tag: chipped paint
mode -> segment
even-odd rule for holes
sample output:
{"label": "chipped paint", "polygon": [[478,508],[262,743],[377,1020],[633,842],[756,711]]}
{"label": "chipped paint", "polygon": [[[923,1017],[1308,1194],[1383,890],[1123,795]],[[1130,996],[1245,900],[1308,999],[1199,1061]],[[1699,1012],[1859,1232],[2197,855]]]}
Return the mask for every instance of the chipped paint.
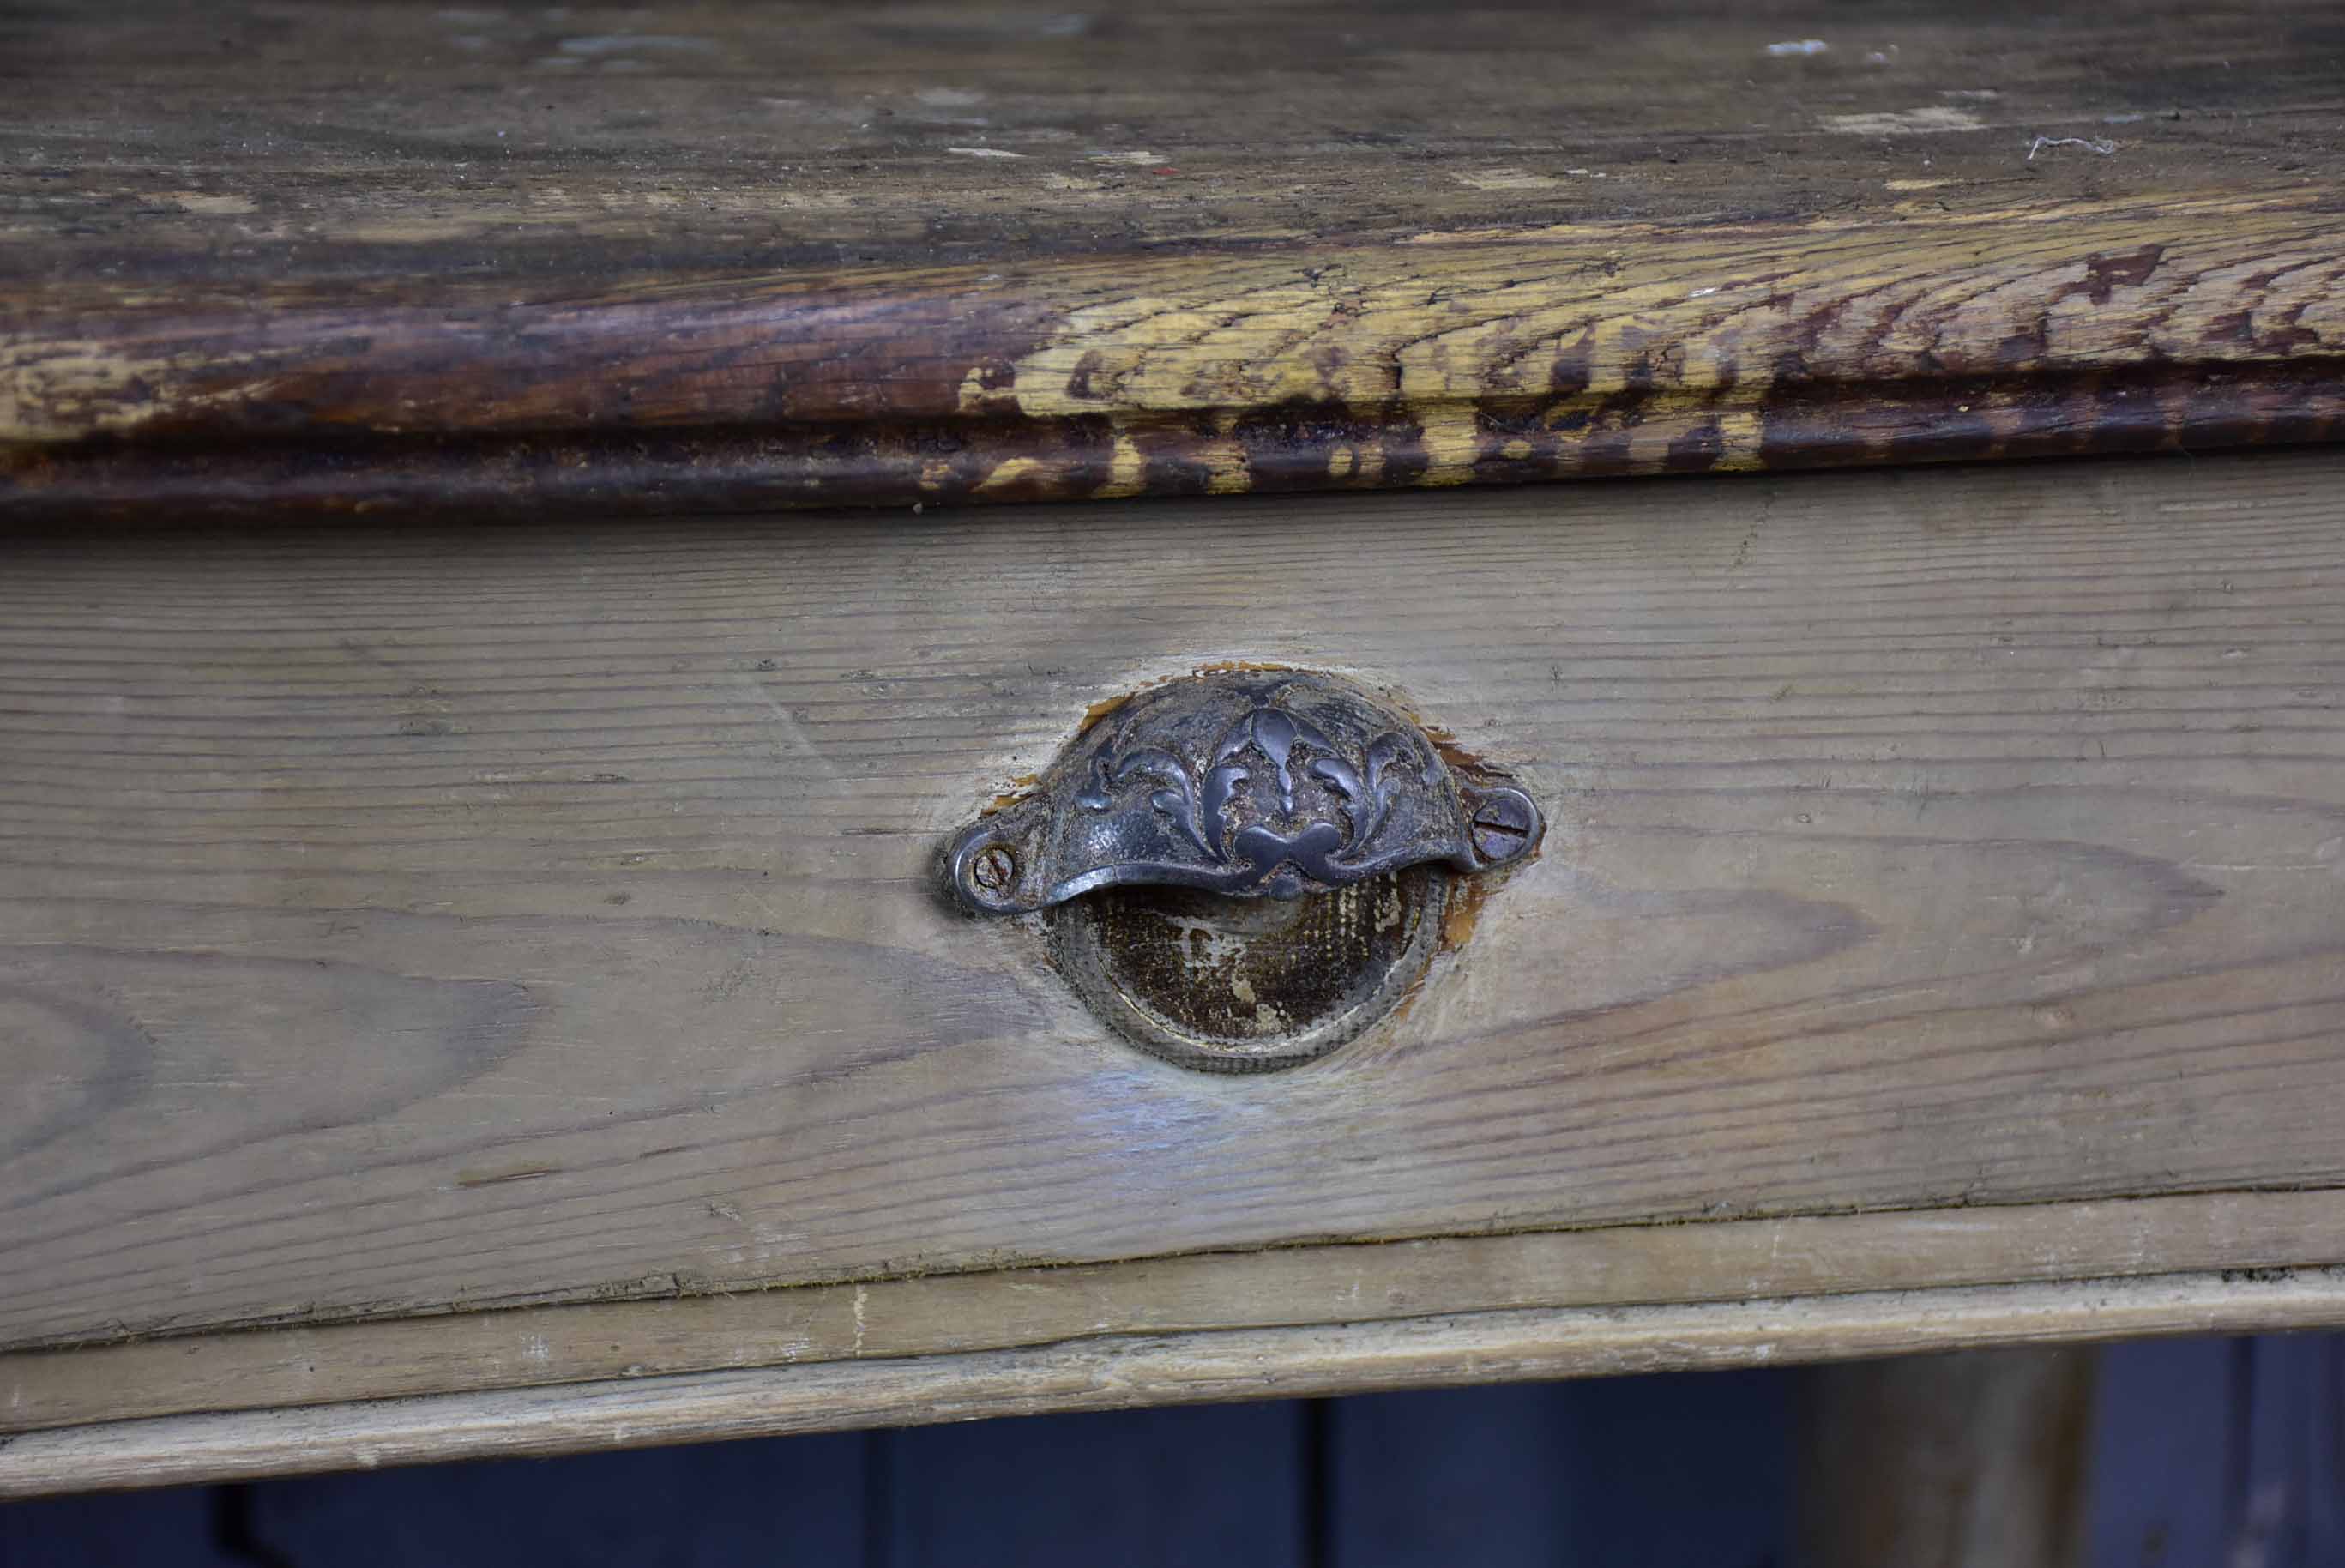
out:
{"label": "chipped paint", "polygon": [[1120,422],[1115,429],[1109,480],[1092,494],[1099,499],[1120,498],[1145,494],[1147,468],[1145,457],[1128,426]]}
{"label": "chipped paint", "polygon": [[1050,471],[1041,460],[1030,457],[1015,457],[996,465],[987,476],[973,487],[972,494],[978,496],[993,496],[1014,491],[1022,485],[1029,485],[1045,477]]}
{"label": "chipped paint", "polygon": [[1972,131],[1987,128],[1985,121],[1968,109],[1934,104],[1899,111],[1826,115],[1820,122],[1822,128],[1834,134],[1891,137]]}
{"label": "chipped paint", "polygon": [[[896,502],[1269,490],[1309,484],[1426,484],[2010,453],[2191,429],[2322,430],[2336,400],[2314,387],[2207,378],[2276,372],[2345,348],[2345,262],[2327,214],[2267,199],[2206,195],[2157,205],[2051,200],[1942,212],[1919,203],[1891,239],[1868,218],[1690,229],[1647,224],[1568,224],[1293,252],[1280,247],[895,274],[815,286],[794,279],[660,283],[604,306],[624,328],[589,330],[574,307],[381,311],[356,339],[346,311],[277,310],[261,339],[243,312],[188,311],[164,293],[125,302],[119,322],[81,311],[81,335],[0,334],[0,476],[13,504],[62,504],[85,484],[144,484],[140,445],[48,454],[82,436],[166,433],[208,443],[185,483],[226,471],[240,433],[286,440],[288,411],[307,411],[320,431],[526,440],[542,458],[475,476],[544,504],[581,484],[604,505],[636,493],[594,443],[624,439],[630,473],[665,451],[655,498],[746,484],[760,501],[867,498]],[[307,493],[370,511],[453,499],[447,463],[419,448],[383,453],[360,485],[347,445],[334,471],[270,481],[277,505]],[[2147,353],[2171,389],[2152,400],[2107,381],[2048,412],[2046,379],[2141,373]],[[662,433],[680,423],[743,424],[742,437]],[[667,352],[671,321],[690,331],[694,355]],[[2137,268],[2147,231],[2175,237]],[[1966,380],[1958,420],[1941,387]]]}

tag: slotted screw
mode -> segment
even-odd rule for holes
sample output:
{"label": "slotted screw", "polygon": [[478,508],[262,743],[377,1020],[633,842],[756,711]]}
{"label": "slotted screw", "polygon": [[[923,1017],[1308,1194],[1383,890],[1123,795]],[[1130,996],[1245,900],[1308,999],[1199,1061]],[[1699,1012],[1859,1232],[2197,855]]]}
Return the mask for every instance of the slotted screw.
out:
{"label": "slotted screw", "polygon": [[977,889],[990,895],[1001,895],[1014,884],[1017,872],[1017,862],[1014,855],[1005,847],[997,844],[987,847],[975,857],[970,866],[970,880]]}
{"label": "slotted screw", "polygon": [[1531,831],[1531,816],[1523,799],[1512,793],[1495,793],[1482,799],[1471,818],[1470,831],[1476,852],[1485,861],[1495,863],[1511,860],[1524,851]]}

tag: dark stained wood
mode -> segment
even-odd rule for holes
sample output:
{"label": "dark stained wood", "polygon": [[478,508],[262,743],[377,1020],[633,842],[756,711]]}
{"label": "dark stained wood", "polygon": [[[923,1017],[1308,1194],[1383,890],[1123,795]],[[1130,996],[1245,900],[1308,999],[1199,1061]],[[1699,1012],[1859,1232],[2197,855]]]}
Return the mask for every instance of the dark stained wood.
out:
{"label": "dark stained wood", "polygon": [[2093,1351],[2071,1348],[1973,1351],[1825,1367],[1807,1380],[1802,1413],[1801,1563],[1825,1568],[2076,1568],[2083,1557],[2096,1365]]}
{"label": "dark stained wood", "polygon": [[[19,535],[0,570],[0,1340],[15,1347],[203,1329],[1401,1237],[2342,1184],[2344,881],[2345,459],[2309,454],[1497,492],[1036,510],[995,517],[256,531]],[[1106,1034],[1046,968],[1038,932],[954,913],[936,877],[941,839],[1057,749],[1093,705],[1214,658],[1330,666],[1390,688],[1547,802],[1547,848],[1479,904],[1404,1016],[1306,1069],[1234,1083],[1156,1063]]]}
{"label": "dark stained wood", "polygon": [[2345,414],[2343,26],[2320,5],[1953,6],[1856,15],[1826,5],[1607,8],[1190,4],[1083,13],[1038,5],[517,7],[142,4],[17,9],[0,22],[0,76],[16,111],[0,130],[0,515],[892,504],[1412,484],[2330,440]]}

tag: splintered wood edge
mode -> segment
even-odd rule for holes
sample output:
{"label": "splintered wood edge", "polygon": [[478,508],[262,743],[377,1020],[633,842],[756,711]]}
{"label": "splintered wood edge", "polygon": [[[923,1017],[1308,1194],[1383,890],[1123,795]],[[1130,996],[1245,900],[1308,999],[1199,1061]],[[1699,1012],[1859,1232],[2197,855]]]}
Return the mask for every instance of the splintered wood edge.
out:
{"label": "splintered wood edge", "polygon": [[2318,196],[2291,188],[1853,220],[1585,225],[1335,242],[835,274],[638,280],[579,300],[474,300],[453,281],[403,295],[190,302],[86,282],[0,294],[0,515],[32,517],[730,509],[1285,492],[2059,455],[2324,441],[2345,434],[2345,226]]}
{"label": "splintered wood edge", "polygon": [[[738,1295],[470,1311],[331,1325],[260,1328],[0,1355],[0,1430],[28,1434],[0,1452],[0,1483],[56,1439],[24,1445],[36,1431],[105,1423],[289,1419],[290,1410],[401,1399],[506,1395],[551,1433],[532,1453],[581,1441],[561,1407],[521,1391],[700,1386],[717,1374],[760,1372],[778,1390],[867,1388],[831,1380],[849,1365],[990,1368],[995,1352],[1036,1352],[1046,1369],[1083,1343],[1219,1346],[1233,1333],[1363,1334],[1370,1323],[1516,1321],[1605,1326],[1606,1359],[1585,1358],[1577,1338],[1549,1369],[1486,1366],[1471,1335],[1462,1340],[1450,1380],[1565,1375],[1670,1364],[1679,1312],[1711,1306],[1724,1316],[1695,1319],[1756,1334],[1776,1308],[1809,1313],[1841,1297],[2044,1286],[2081,1336],[2188,1329],[2233,1321],[2217,1308],[2254,1273],[2345,1265],[2345,1192],[2249,1192],[1355,1243],[778,1288]],[[2166,1319],[2108,1320],[2096,1305],[2112,1279],[2228,1271],[2201,1304]],[[2299,1278],[2299,1294],[2248,1293],[2239,1301],[2262,1303],[2241,1327],[2334,1321],[2326,1273]],[[878,1392],[844,1394],[835,1420],[811,1404],[774,1431],[922,1420],[916,1404],[869,1404]],[[1989,1341],[2000,1330],[1938,1328],[1925,1315],[1901,1339],[1863,1339],[1849,1352]],[[1381,1387],[1371,1356],[1353,1379],[1341,1349],[1294,1373],[1311,1390]],[[1102,1392],[1060,1396],[1049,1380],[1023,1409],[1090,1408],[1112,1402]],[[736,1430],[680,1420],[672,1441]],[[425,1459],[440,1452],[419,1447],[384,1451]],[[357,1446],[324,1464],[360,1462]],[[232,1423],[188,1431],[245,1432]]]}
{"label": "splintered wood edge", "polygon": [[2318,1269],[2250,1278],[2218,1273],[1642,1308],[1519,1309],[1399,1320],[1084,1339],[1028,1349],[561,1385],[557,1387],[122,1421],[0,1438],[0,1496],[174,1484],[459,1459],[529,1456],[1015,1415],[1441,1387],[1481,1382],[1789,1364],[1973,1346],[2055,1343],[2157,1334],[2242,1331],[2345,1325],[2345,1270]]}

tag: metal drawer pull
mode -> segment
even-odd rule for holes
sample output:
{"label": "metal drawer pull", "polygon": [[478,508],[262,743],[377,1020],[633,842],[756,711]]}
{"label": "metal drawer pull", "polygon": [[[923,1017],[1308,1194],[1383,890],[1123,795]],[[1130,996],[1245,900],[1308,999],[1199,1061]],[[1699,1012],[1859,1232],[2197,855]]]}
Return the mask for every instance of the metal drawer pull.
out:
{"label": "metal drawer pull", "polygon": [[1102,888],[1142,884],[1183,887],[1231,897],[1295,898],[1435,861],[1468,874],[1519,860],[1538,841],[1542,819],[1528,794],[1506,783],[1460,777],[1416,724],[1361,691],[1323,674],[1250,672],[1196,676],[1142,693],[1073,742],[1050,768],[1034,794],[968,827],[955,840],[949,858],[953,885],[969,909],[990,914],[1029,913]]}
{"label": "metal drawer pull", "polygon": [[1393,706],[1337,677],[1310,672],[1249,670],[1197,675],[1137,694],[1075,738],[1026,796],[973,822],[952,841],[949,881],[967,908],[990,916],[1051,911],[1051,953],[1061,971],[1105,1021],[1149,1049],[1191,1067],[1254,1072],[1311,1060],[1357,1034],[1391,1009],[1424,972],[1438,943],[1452,879],[1509,865],[1530,854],[1543,830],[1540,811],[1523,790],[1444,748]]}

